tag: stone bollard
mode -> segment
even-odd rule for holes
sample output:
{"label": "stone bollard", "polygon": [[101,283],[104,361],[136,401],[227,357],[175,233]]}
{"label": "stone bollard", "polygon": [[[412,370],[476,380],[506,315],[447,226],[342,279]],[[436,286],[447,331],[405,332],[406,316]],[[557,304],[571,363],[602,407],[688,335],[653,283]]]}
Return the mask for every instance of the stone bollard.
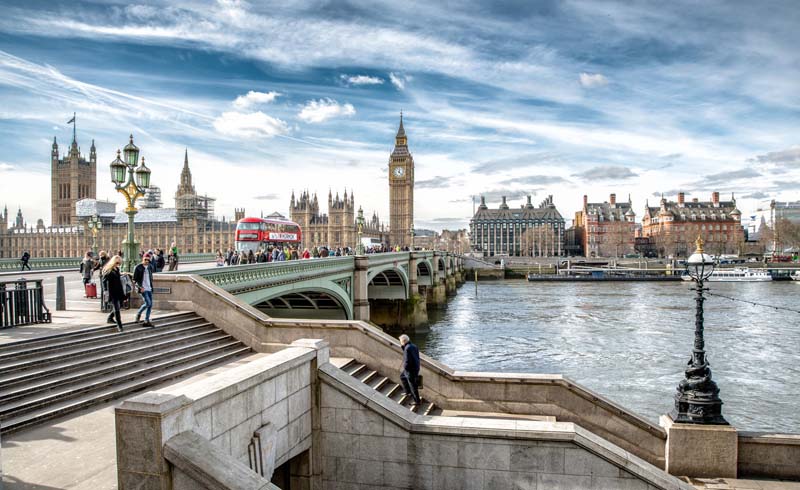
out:
{"label": "stone bollard", "polygon": [[64,276],[57,276],[56,281],[56,311],[65,311],[66,309],[65,283]]}

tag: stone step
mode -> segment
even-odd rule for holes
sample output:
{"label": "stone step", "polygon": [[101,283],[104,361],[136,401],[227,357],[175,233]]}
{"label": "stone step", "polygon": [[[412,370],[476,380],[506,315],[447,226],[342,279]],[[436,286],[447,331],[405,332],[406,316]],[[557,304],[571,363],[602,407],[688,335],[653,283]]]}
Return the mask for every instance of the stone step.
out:
{"label": "stone step", "polygon": [[153,319],[154,329],[131,323],[124,333],[118,333],[114,325],[83,329],[72,335],[57,335],[50,338],[50,343],[40,340],[9,344],[0,356],[0,433],[7,433],[99,403],[105,402],[177,377],[190,374],[198,370],[217,363],[249,355],[251,350],[233,337],[195,314],[178,314]]}
{"label": "stone step", "polygon": [[36,410],[4,420],[0,424],[0,433],[6,434],[94,405],[116,399],[128,394],[145,389],[154,385],[186,375],[190,375],[201,369],[223,362],[249,355],[251,351],[248,347],[243,346],[221,353],[200,359],[193,363],[152,374],[148,376],[131,380],[118,385],[108,386],[103,389],[86,393],[78,397],[42,407]]}
{"label": "stone step", "polygon": [[32,357],[39,357],[44,354],[56,353],[80,349],[87,349],[97,345],[103,345],[111,340],[128,339],[133,339],[140,337],[156,330],[161,331],[172,328],[206,322],[201,317],[192,317],[165,321],[159,320],[153,322],[154,327],[144,327],[140,323],[132,322],[123,325],[125,328],[123,332],[118,332],[115,325],[103,328],[102,330],[75,338],[70,337],[53,339],[51,343],[17,346],[17,348],[0,353],[0,363]]}
{"label": "stone step", "polygon": [[99,366],[130,358],[138,359],[145,355],[175,348],[181,349],[194,342],[214,341],[222,334],[219,330],[210,325],[177,338],[168,338],[155,342],[144,342],[121,349],[106,351],[81,357],[72,357],[65,360],[42,364],[36,364],[29,366],[20,366],[17,370],[0,377],[0,386],[7,389],[34,382],[50,376],[86,369],[103,369]]}
{"label": "stone step", "polygon": [[[104,333],[116,332],[116,326],[112,324],[107,325],[98,326],[43,336],[30,339],[20,340],[0,345],[0,354],[22,350],[39,345],[50,345],[62,339],[78,339]],[[194,312],[181,312],[162,316],[153,319],[153,323],[158,324],[179,320],[195,319],[200,318]],[[130,323],[122,325],[134,325],[134,323]]]}
{"label": "stone step", "polygon": [[332,363],[354,378],[385,396],[389,399],[399,404],[408,408],[413,412],[423,415],[439,415],[443,411],[433,403],[425,399],[421,395],[421,404],[415,407],[412,405],[413,401],[410,395],[405,394],[402,385],[393,381],[358,361],[353,359],[346,359],[336,358],[331,360]]}
{"label": "stone step", "polygon": [[[175,357],[163,358],[154,363],[145,364],[137,363],[130,367],[92,379],[80,380],[70,386],[60,386],[55,389],[43,392],[35,392],[31,396],[11,401],[0,400],[0,421],[48,404],[56,403],[64,399],[74,398],[79,395],[119,384],[131,379],[157,374],[175,366],[181,365],[209,355],[217,354],[221,347],[216,346]],[[230,346],[222,348],[223,351],[236,348],[238,342],[234,341]]]}
{"label": "stone step", "polygon": [[139,365],[153,363],[163,359],[171,359],[185,354],[199,352],[205,349],[221,349],[239,345],[238,341],[220,331],[211,336],[204,337],[196,341],[174,347],[174,343],[170,343],[168,347],[155,350],[148,348],[145,356],[138,355],[134,357],[128,355],[120,359],[116,357],[109,362],[104,363],[99,367],[93,363],[81,362],[82,368],[68,372],[58,369],[51,369],[47,374],[35,380],[30,380],[26,383],[17,383],[13,388],[4,383],[0,392],[0,404],[10,402],[25,397],[29,397],[35,394],[69,386]]}
{"label": "stone step", "polygon": [[19,360],[13,359],[6,362],[0,362],[0,372],[5,374],[22,371],[35,366],[39,366],[105,352],[109,352],[139,345],[157,340],[179,339],[187,334],[208,331],[215,328],[212,324],[204,322],[193,325],[191,321],[189,325],[180,325],[164,328],[147,328],[148,332],[144,332],[132,338],[120,332],[114,337],[102,345],[86,348],[79,347],[51,354],[44,353],[38,357],[25,360]]}

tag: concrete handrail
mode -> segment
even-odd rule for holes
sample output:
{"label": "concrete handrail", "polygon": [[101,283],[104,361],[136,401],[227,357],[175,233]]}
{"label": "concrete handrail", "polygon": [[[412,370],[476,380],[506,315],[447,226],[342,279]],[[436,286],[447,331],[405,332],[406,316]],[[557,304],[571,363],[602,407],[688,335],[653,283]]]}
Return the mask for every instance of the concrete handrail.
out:
{"label": "concrete handrail", "polygon": [[[425,396],[444,408],[554,416],[559,420],[574,422],[658,466],[664,466],[664,443],[666,436],[664,429],[564,376],[549,374],[516,374],[459,372],[423,354],[421,360],[422,373],[426,376]],[[239,301],[230,293],[193,274],[159,276],[155,278],[156,287],[171,284],[173,289],[182,284],[189,287],[179,299],[180,306],[194,311],[258,352],[277,352],[299,338],[322,338],[330,343],[332,356],[355,358],[386,374],[398,371],[401,357],[401,349],[398,340],[366,322],[343,320],[315,320],[271,318],[255,308]],[[156,294],[156,307],[169,309],[170,305],[161,303]]]}
{"label": "concrete handrail", "polygon": [[211,490],[281,490],[268,480],[233,458],[206,439],[193,431],[185,431],[171,438],[164,444],[164,457],[176,468],[192,480],[192,485],[200,485],[199,488]]}

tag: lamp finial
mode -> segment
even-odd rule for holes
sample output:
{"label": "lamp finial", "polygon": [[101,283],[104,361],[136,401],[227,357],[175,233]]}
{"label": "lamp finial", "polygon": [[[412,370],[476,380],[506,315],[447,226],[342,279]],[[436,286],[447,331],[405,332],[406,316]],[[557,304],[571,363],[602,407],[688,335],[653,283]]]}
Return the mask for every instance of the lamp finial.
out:
{"label": "lamp finial", "polygon": [[702,238],[698,234],[698,237],[696,241],[696,253],[703,254],[704,252],[703,248],[704,242]]}

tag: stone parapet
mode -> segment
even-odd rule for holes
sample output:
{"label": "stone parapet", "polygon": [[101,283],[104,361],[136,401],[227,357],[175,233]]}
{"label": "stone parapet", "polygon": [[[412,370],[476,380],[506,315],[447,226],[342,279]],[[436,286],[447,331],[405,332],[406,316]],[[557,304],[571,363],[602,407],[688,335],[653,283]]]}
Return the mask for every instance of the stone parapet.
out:
{"label": "stone parapet", "polygon": [[670,474],[683,476],[733,478],[737,477],[738,438],[735,427],[724,425],[676,423],[667,414],[660,417],[661,424],[667,432],[666,455],[666,464],[665,468]]}
{"label": "stone parapet", "polygon": [[209,377],[203,377],[131,398],[116,409],[117,457],[118,483],[120,489],[153,489],[168,490],[170,486],[170,467],[163,453],[166,442],[179,434],[191,431],[206,439],[223,453],[243,464],[249,464],[249,449],[255,432],[268,425],[273,428],[275,449],[274,466],[278,466],[311,447],[312,413],[312,379],[316,380],[317,357],[327,361],[329,348],[324,344],[313,346],[301,343],[271,355],[257,357],[244,364],[230,368]]}
{"label": "stone parapet", "polygon": [[589,488],[689,490],[694,488],[573,423],[504,419],[421,416],[413,413],[331,365],[320,365],[321,395],[322,469],[323,487],[374,488],[454,489],[513,488]]}
{"label": "stone parapet", "polygon": [[755,432],[738,432],[738,478],[750,477],[771,478],[793,480],[800,480],[800,434],[782,434]]}

